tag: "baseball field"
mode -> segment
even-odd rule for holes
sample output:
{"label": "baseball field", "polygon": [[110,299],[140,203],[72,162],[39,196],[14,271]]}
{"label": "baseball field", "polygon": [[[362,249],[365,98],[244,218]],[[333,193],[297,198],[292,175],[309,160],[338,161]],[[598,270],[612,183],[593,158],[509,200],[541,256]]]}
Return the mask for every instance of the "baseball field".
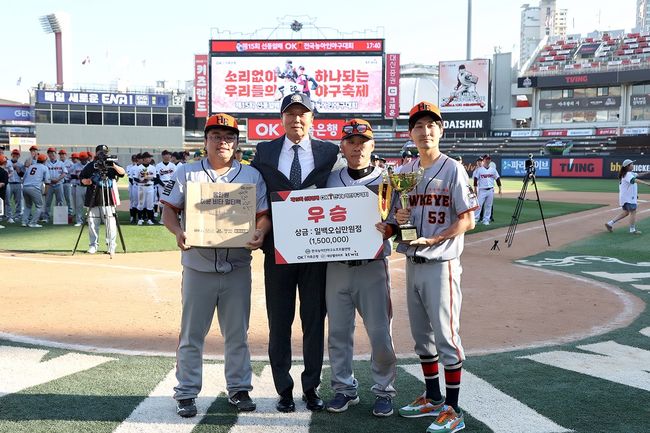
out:
{"label": "baseball field", "polygon": [[[249,341],[254,358],[253,398],[259,406],[256,412],[239,414],[227,403],[223,373],[223,343],[216,319],[207,341],[203,389],[198,400],[199,416],[185,420],[174,414],[174,359],[180,315],[180,255],[165,227],[134,227],[122,222],[128,253],[114,256],[86,254],[87,232],[83,231],[78,254],[71,255],[80,228],[56,225],[34,230],[12,226],[0,231],[0,266],[3,275],[0,293],[0,432],[364,432],[425,431],[432,418],[404,419],[396,415],[382,419],[373,417],[368,345],[362,320],[357,318],[354,373],[360,383],[361,403],[340,414],[307,412],[299,398],[300,388],[294,390],[298,412],[288,415],[275,412],[276,397],[266,355],[267,332],[261,253],[254,253],[253,296]],[[628,234],[625,220],[609,234],[603,224],[617,213],[617,181],[539,180],[538,185],[551,244],[548,248],[536,201],[526,200],[512,247],[508,248],[504,240],[521,187],[521,179],[506,180],[503,198],[496,198],[495,223],[466,235],[463,257],[463,303],[461,334],[467,353],[460,396],[468,432],[649,432],[650,405],[650,256],[647,239],[650,234],[650,207],[641,199],[638,214],[641,237]],[[395,407],[411,402],[423,389],[421,368],[413,354],[404,293],[404,259],[395,253],[390,259],[392,286],[394,344],[399,355]],[[299,319],[294,324],[295,377],[301,375]],[[327,364],[323,371],[321,393],[324,399],[332,397]],[[640,199],[647,198],[650,188],[639,186]],[[534,191],[529,188],[527,199],[534,199]]]}

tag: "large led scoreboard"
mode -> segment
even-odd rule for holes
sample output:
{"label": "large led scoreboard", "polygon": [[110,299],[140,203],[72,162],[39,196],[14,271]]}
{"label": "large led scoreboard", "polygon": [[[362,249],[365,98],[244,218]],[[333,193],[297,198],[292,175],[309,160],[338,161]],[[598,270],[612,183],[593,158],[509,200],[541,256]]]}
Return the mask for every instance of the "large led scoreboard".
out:
{"label": "large led scoreboard", "polygon": [[209,65],[209,109],[211,113],[225,112],[244,117],[257,117],[278,116],[282,96],[298,91],[309,94],[319,114],[332,118],[348,118],[353,116],[382,117],[384,113],[385,56],[383,39],[351,39],[337,40],[210,40]]}

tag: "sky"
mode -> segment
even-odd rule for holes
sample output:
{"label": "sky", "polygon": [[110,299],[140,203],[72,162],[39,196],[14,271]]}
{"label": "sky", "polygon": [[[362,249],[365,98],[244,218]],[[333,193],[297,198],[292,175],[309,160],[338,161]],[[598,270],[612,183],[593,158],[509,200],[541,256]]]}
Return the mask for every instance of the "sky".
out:
{"label": "sky", "polygon": [[[193,54],[207,53],[209,39],[255,39],[342,38],[385,38],[386,53],[400,53],[402,63],[436,64],[440,61],[465,59],[466,45],[467,2],[463,0],[404,0],[400,2],[381,0],[336,0],[304,2],[279,2],[268,0],[241,0],[234,2],[195,0],[183,2],[167,2],[144,0],[113,0],[106,2],[67,0],[31,0],[13,3],[3,9],[3,19],[0,28],[1,53],[0,74],[0,98],[26,102],[29,88],[40,82],[56,83],[56,71],[54,35],[44,33],[38,17],[61,11],[70,19],[64,33],[64,80],[66,85],[84,84],[99,87],[116,83],[132,86],[149,86],[164,80],[170,88],[184,88],[185,80],[193,80]],[[513,61],[518,57],[521,5],[527,2],[512,0],[473,0],[472,58],[490,58],[495,50],[513,53]],[[635,0],[557,0],[558,8],[568,8],[568,32],[582,34],[596,30],[631,29],[635,24]],[[299,34],[286,29],[295,18],[305,25]],[[538,5],[538,0],[530,0],[530,5]]]}

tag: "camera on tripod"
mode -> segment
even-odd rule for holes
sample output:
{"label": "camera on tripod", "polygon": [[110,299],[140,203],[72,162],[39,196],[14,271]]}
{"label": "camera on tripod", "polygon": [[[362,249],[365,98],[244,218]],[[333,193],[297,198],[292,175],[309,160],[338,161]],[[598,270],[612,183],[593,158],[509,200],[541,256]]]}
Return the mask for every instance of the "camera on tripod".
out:
{"label": "camera on tripod", "polygon": [[529,159],[525,160],[525,164],[526,174],[528,175],[535,174],[535,167],[533,159],[533,155],[534,154],[530,153],[528,154],[528,158]]}
{"label": "camera on tripod", "polygon": [[107,172],[108,168],[113,166],[118,160],[117,156],[109,154],[109,148],[105,145],[101,145],[96,147],[96,157],[94,163],[94,168],[100,172]]}

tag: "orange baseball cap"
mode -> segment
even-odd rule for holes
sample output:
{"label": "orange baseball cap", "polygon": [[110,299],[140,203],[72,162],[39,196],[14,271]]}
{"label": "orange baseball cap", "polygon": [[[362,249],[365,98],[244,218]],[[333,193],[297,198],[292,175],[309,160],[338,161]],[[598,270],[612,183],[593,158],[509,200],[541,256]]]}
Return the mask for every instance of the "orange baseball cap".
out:
{"label": "orange baseball cap", "polygon": [[71,154],[71,158],[74,158],[79,159],[79,154],[75,152],[74,152]]}
{"label": "orange baseball cap", "polygon": [[80,151],[78,155],[79,159],[88,159],[89,156],[87,152],[83,151],[81,153]]}
{"label": "orange baseball cap", "polygon": [[39,154],[37,157],[37,162],[45,162],[47,160],[47,156],[44,154]]}
{"label": "orange baseball cap", "polygon": [[206,137],[209,130],[217,128],[225,128],[233,131],[238,134],[239,134],[238,124],[236,119],[234,117],[224,113],[218,113],[209,117],[206,121],[204,132]]}
{"label": "orange baseball cap", "polygon": [[436,120],[442,121],[442,117],[438,106],[430,102],[425,101],[421,101],[412,108],[409,113],[409,129],[412,129],[415,123],[422,117],[426,115],[432,116]]}
{"label": "orange baseball cap", "polygon": [[58,153],[59,155],[63,154],[67,154],[66,150],[62,149],[61,150],[60,149]]}
{"label": "orange baseball cap", "polygon": [[3,155],[0,155],[0,164],[3,164],[7,162],[7,158]]}
{"label": "orange baseball cap", "polygon": [[13,154],[17,154],[20,155],[20,153],[21,153],[19,149],[13,149],[11,153],[13,156]]}
{"label": "orange baseball cap", "polygon": [[37,151],[39,150],[37,146],[34,145],[30,147],[29,150],[30,151]]}
{"label": "orange baseball cap", "polygon": [[345,123],[342,128],[342,141],[348,138],[356,135],[365,137],[369,139],[373,139],[374,137],[371,125],[365,120],[358,118],[354,118]]}
{"label": "orange baseball cap", "polygon": [[47,149],[47,153],[52,152],[56,153],[56,148],[52,147],[51,147]]}

